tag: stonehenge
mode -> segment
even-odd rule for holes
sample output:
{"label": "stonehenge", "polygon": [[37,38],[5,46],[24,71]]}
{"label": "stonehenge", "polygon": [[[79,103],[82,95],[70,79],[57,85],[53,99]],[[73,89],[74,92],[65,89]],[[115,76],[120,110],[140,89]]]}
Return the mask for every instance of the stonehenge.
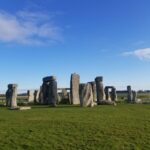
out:
{"label": "stonehenge", "polygon": [[[40,90],[28,90],[27,93],[27,100],[28,102],[29,103],[24,102],[23,104],[33,103],[36,104],[41,104],[48,105],[54,107],[58,104],[64,104],[79,105],[82,107],[92,107],[96,105],[116,105],[117,99],[117,93],[120,92],[115,90],[117,89],[113,86],[104,86],[103,81],[103,76],[98,76],[92,81],[85,83],[80,83],[80,77],[78,74],[74,73],[72,75],[71,73],[70,84],[70,88],[57,88],[57,84],[56,77],[54,76],[47,76],[42,79],[43,82],[41,86],[40,85]],[[6,92],[6,106],[12,108],[12,109],[18,107],[17,104],[17,84],[10,84],[8,85],[8,89]],[[122,91],[127,94],[127,101],[130,103],[141,103],[141,99],[137,99],[137,92],[132,90],[131,86],[129,84],[126,91]],[[26,109],[27,108],[22,108],[22,110]]]}

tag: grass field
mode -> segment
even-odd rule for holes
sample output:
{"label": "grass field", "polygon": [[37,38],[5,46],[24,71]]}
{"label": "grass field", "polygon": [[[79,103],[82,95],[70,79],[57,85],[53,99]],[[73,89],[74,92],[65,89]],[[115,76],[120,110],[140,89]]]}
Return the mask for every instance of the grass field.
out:
{"label": "grass field", "polygon": [[150,105],[126,104],[120,104],[117,106],[99,106],[92,108],[84,108],[69,106],[59,106],[56,108],[50,108],[46,106],[34,106],[31,110],[21,111],[14,111],[8,110],[4,107],[0,107],[0,150],[28,150],[32,149],[37,150],[89,150],[101,150],[105,149],[112,150],[110,149],[119,150],[129,150],[133,149],[142,150],[150,149]]}

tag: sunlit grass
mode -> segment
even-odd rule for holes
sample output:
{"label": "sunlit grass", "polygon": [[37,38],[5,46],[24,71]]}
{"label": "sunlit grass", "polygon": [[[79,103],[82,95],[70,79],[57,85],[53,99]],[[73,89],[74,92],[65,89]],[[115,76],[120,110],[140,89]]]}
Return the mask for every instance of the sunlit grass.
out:
{"label": "sunlit grass", "polygon": [[46,106],[34,106],[31,110],[21,111],[14,111],[8,110],[2,106],[0,109],[0,149],[16,150],[25,149],[32,149],[39,150],[37,149],[51,150],[55,149],[64,150],[91,150],[112,149],[117,150],[126,149],[150,149],[150,105],[125,104],[121,104],[115,107],[113,106],[100,106],[93,108],[84,108],[69,106],[59,106],[56,108],[50,108]]}

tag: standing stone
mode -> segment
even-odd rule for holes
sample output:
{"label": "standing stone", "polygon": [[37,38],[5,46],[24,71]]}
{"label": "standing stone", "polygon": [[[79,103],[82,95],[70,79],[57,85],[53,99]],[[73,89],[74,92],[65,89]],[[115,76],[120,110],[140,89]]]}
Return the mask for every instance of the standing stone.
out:
{"label": "standing stone", "polygon": [[42,96],[43,100],[42,98],[43,104],[48,104],[48,100],[49,90],[49,84],[50,80],[49,82],[44,81],[44,80],[43,78],[43,83],[42,88],[43,98]]}
{"label": "standing stone", "polygon": [[34,93],[34,103],[39,103],[39,94],[40,94],[39,90],[35,90]]}
{"label": "standing stone", "polygon": [[86,83],[88,84],[80,84],[80,89],[79,87],[80,95],[80,106],[85,107],[93,107],[94,105],[93,96],[92,87],[90,83]]}
{"label": "standing stone", "polygon": [[92,87],[93,97],[94,102],[98,101],[97,100],[97,95],[96,88],[96,84],[93,80],[93,82],[88,82],[90,83]]}
{"label": "standing stone", "polygon": [[57,86],[56,77],[52,76],[51,77],[49,86],[49,90],[48,93],[49,91],[48,96],[48,102],[51,106],[55,107],[57,102],[58,97],[57,94]]}
{"label": "standing stone", "polygon": [[116,88],[114,87],[112,87],[111,98],[112,101],[117,101],[117,95]]}
{"label": "standing stone", "polygon": [[127,86],[127,98],[128,102],[132,102],[133,95],[132,91],[131,86]]}
{"label": "standing stone", "polygon": [[137,101],[137,92],[135,91],[132,92],[133,96],[132,101],[135,102]]}
{"label": "standing stone", "polygon": [[72,104],[80,104],[79,95],[79,90],[80,76],[78,74],[74,73],[75,74],[71,74],[70,87],[70,92],[71,100]]}
{"label": "standing stone", "polygon": [[106,100],[111,101],[111,99],[109,89],[108,87],[105,87],[105,90]]}
{"label": "standing stone", "polygon": [[97,96],[97,104],[99,104],[99,102],[105,99],[105,94],[103,84],[103,78],[101,75],[100,77],[96,77],[95,80],[96,84]]}
{"label": "standing stone", "polygon": [[30,103],[34,102],[34,94],[32,90],[28,90],[27,92],[28,98],[28,102]]}
{"label": "standing stone", "polygon": [[39,97],[39,103],[42,104],[44,103],[43,96],[43,89],[42,88],[44,87],[40,86]]}
{"label": "standing stone", "polygon": [[8,86],[8,90],[6,92],[6,106],[9,107],[13,108],[17,108],[17,84],[9,84]]}

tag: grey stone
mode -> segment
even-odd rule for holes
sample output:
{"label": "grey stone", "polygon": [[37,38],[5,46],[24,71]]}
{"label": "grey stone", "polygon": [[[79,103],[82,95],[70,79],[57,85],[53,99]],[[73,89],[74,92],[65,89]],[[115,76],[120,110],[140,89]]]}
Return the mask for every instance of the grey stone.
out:
{"label": "grey stone", "polygon": [[136,91],[132,91],[132,97],[133,95],[132,100],[134,102],[138,101],[137,100],[137,92]]}
{"label": "grey stone", "polygon": [[48,83],[44,82],[42,86],[42,95],[43,93],[42,102],[44,104],[48,104],[48,100],[49,92],[49,87],[50,83]]}
{"label": "grey stone", "polygon": [[39,103],[42,104],[44,103],[44,99],[43,96],[44,98],[43,91],[43,86],[40,86],[39,97]]}
{"label": "grey stone", "polygon": [[93,97],[93,101],[96,102],[97,101],[97,97],[96,84],[93,80],[92,82],[88,82],[90,83],[92,87]]}
{"label": "grey stone", "polygon": [[103,84],[103,78],[101,75],[100,77],[96,77],[95,80],[96,84],[97,96],[97,104],[99,104],[99,102],[105,99],[105,94]]}
{"label": "grey stone", "polygon": [[54,107],[56,106],[57,101],[58,97],[57,90],[57,85],[56,78],[53,78],[53,75],[51,78],[52,80],[50,82],[48,92],[48,104],[49,104]]}
{"label": "grey stone", "polygon": [[28,97],[28,101],[29,103],[33,103],[34,101],[34,92],[32,90],[28,90],[27,93]]}
{"label": "grey stone", "polygon": [[39,99],[40,91],[39,90],[35,90],[34,93],[34,103],[39,103]]}
{"label": "grey stone", "polygon": [[77,105],[75,104],[80,104],[79,94],[79,90],[80,76],[78,74],[74,73],[75,74],[71,74],[70,87],[70,91],[71,103]]}
{"label": "grey stone", "polygon": [[90,83],[86,83],[88,84],[80,84],[80,89],[79,87],[80,95],[80,106],[85,107],[93,107],[94,105],[93,106],[94,101],[93,100],[93,96],[92,87]]}
{"label": "grey stone", "polygon": [[112,87],[111,98],[112,101],[117,101],[117,95],[116,88],[114,87]]}
{"label": "grey stone", "polygon": [[133,95],[132,91],[131,86],[127,86],[127,98],[128,102],[132,102],[133,96]]}
{"label": "grey stone", "polygon": [[17,108],[17,84],[9,84],[8,86],[8,90],[6,92],[6,106],[9,107],[13,108]]}
{"label": "grey stone", "polygon": [[48,76],[43,78],[43,82],[50,82],[57,79],[56,78],[55,76]]}
{"label": "grey stone", "polygon": [[106,100],[111,101],[110,92],[109,93],[109,89],[106,85],[105,90],[105,92]]}

